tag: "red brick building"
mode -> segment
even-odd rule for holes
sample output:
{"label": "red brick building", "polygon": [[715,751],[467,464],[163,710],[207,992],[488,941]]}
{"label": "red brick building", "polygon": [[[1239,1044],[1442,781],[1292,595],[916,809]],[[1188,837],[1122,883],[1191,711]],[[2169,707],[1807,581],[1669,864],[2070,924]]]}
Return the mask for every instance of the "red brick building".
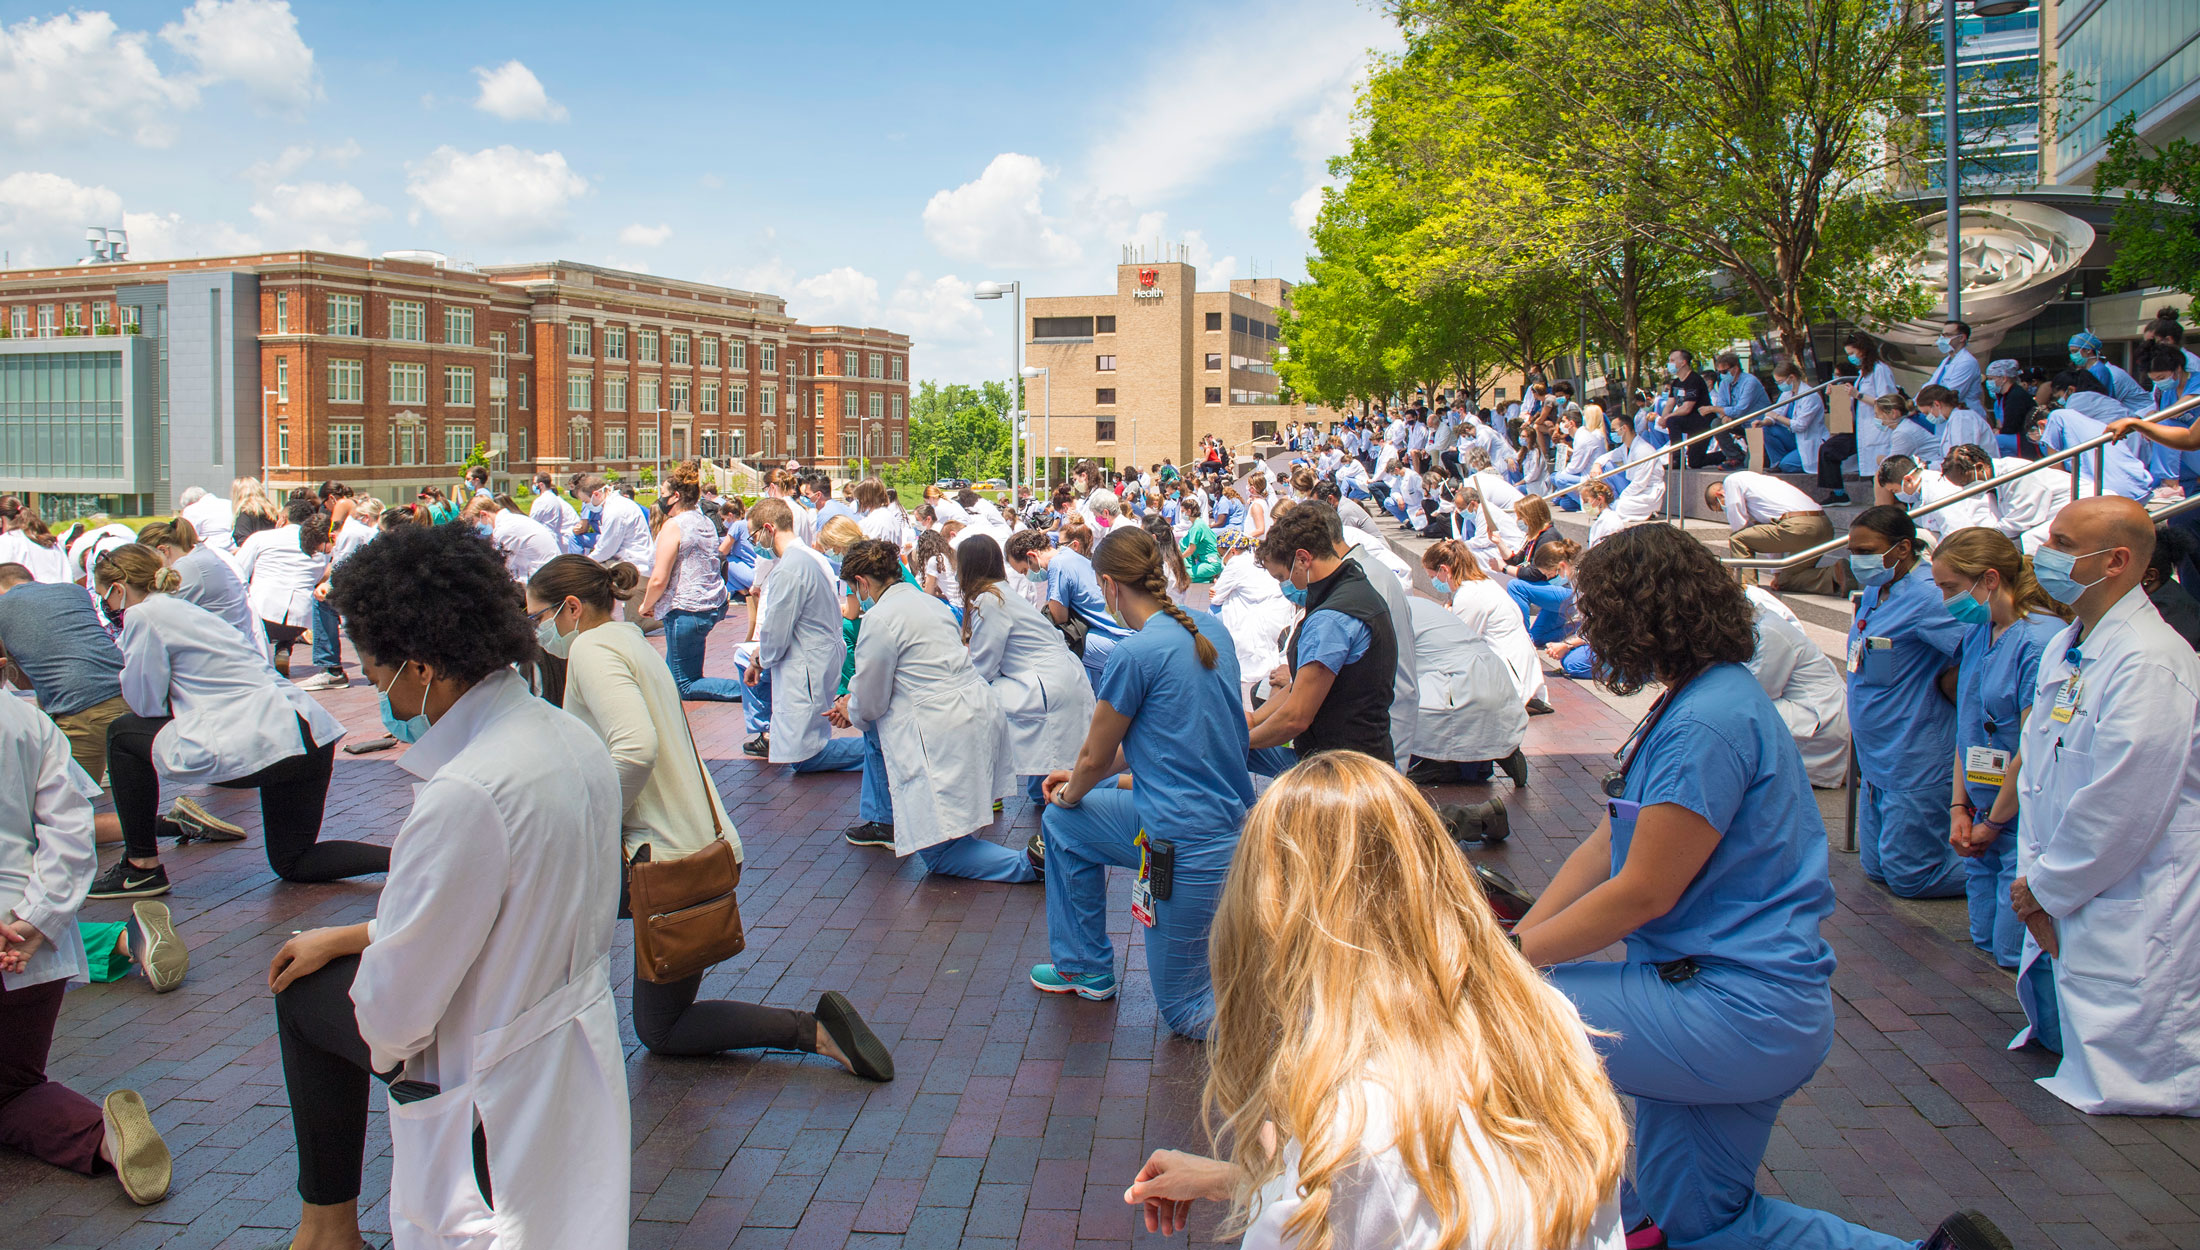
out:
{"label": "red brick building", "polygon": [[[188,307],[169,308],[164,286],[180,273],[226,281],[237,296],[232,325],[211,317],[219,350],[235,349],[216,373],[214,408],[245,407],[259,391],[260,448],[238,447],[234,469],[286,484],[339,478],[386,499],[408,500],[422,484],[449,484],[476,445],[487,445],[496,480],[514,483],[541,469],[559,477],[586,469],[626,473],[693,455],[766,464],[790,458],[838,469],[854,460],[897,460],[905,450],[909,386],[908,337],[878,328],[799,326],[778,296],[562,261],[474,269],[429,253],[394,253],[375,259],[308,251],[168,262],[131,262],[0,273],[0,338],[55,338],[139,329],[157,336],[189,315],[202,337],[209,320],[191,287]],[[168,377],[197,384],[204,362],[169,359],[163,340],[160,438],[167,437]],[[190,481],[188,472],[150,493],[172,497],[191,484],[226,490],[227,481]],[[0,463],[0,489],[38,487]]]}

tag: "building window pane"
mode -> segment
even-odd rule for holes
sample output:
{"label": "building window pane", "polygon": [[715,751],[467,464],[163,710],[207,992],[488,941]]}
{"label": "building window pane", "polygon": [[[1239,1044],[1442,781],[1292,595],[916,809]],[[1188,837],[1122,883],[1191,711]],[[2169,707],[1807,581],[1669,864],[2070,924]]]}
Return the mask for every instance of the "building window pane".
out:
{"label": "building window pane", "polygon": [[276,361],[276,386],[278,402],[288,402],[290,398],[289,389],[289,363],[287,358],[278,357]]}
{"label": "building window pane", "polygon": [[275,296],[274,302],[275,320],[275,332],[279,334],[289,333],[289,307],[288,294],[279,292]]}
{"label": "building window pane", "polygon": [[1218,312],[1207,312],[1205,316],[1205,330],[1210,331],[1220,331],[1222,327],[1222,314]]}
{"label": "building window pane", "polygon": [[759,369],[764,372],[774,372],[777,368],[777,348],[775,344],[767,342],[759,344]]}
{"label": "building window pane", "polygon": [[624,361],[627,357],[626,352],[626,331],[623,327],[606,326],[603,335],[603,355],[606,360]]}
{"label": "building window pane", "polygon": [[1222,402],[1222,387],[1206,387],[1204,391],[1204,403],[1209,404],[1218,404]]}
{"label": "building window pane", "polygon": [[363,335],[363,298],[355,295],[328,295],[327,300],[328,334],[334,336],[359,337]]}
{"label": "building window pane", "polygon": [[475,344],[474,323],[474,310],[466,307],[446,307],[444,322],[444,340],[447,345],[470,346]]}
{"label": "building window pane", "polygon": [[639,346],[639,358],[641,363],[659,363],[660,357],[659,338],[658,331],[651,329],[644,329],[638,332]]}
{"label": "building window pane", "polygon": [[603,395],[603,408],[607,411],[622,412],[626,410],[628,377],[623,374],[607,375]]}
{"label": "building window pane", "polygon": [[570,411],[583,412],[588,411],[592,405],[592,378],[587,374],[569,376],[568,381],[567,407]]}
{"label": "building window pane", "polygon": [[636,431],[636,440],[638,444],[637,457],[645,460],[654,460],[658,458],[658,432],[654,426],[644,425]]}
{"label": "building window pane", "polygon": [[329,430],[330,448],[329,459],[331,466],[358,466],[364,464],[364,426],[359,423],[331,423]]}
{"label": "building window pane", "polygon": [[1096,356],[1096,371],[1115,371],[1117,358],[1114,354]]}
{"label": "building window pane", "polygon": [[358,360],[330,360],[328,366],[328,398],[331,403],[362,403],[364,399],[363,390],[363,362]]}
{"label": "building window pane", "polygon": [[1116,437],[1116,421],[1112,418],[1096,418],[1095,439],[1099,442],[1114,442]]}
{"label": "building window pane", "polygon": [[1116,332],[1116,317],[1112,315],[1096,316],[1095,321],[1095,332],[1101,334],[1111,334]]}
{"label": "building window pane", "polygon": [[745,340],[735,339],[728,342],[728,368],[739,371],[745,371],[747,367],[747,344]]}
{"label": "building window pane", "polygon": [[446,404],[471,407],[474,403],[475,387],[473,367],[453,366],[446,368]]}
{"label": "building window pane", "polygon": [[588,357],[591,353],[591,325],[586,322],[569,322],[567,328],[567,351],[569,357]]}
{"label": "building window pane", "polygon": [[660,381],[655,378],[642,378],[638,385],[638,400],[635,411],[646,413],[654,413],[660,409]]}
{"label": "building window pane", "polygon": [[701,366],[705,368],[717,368],[719,363],[719,353],[720,341],[714,336],[705,335],[700,341]]}
{"label": "building window pane", "polygon": [[476,445],[472,425],[446,425],[445,463],[454,465],[463,463],[471,456]]}
{"label": "building window pane", "polygon": [[426,303],[418,301],[393,300],[388,303],[389,337],[392,341],[426,342]]}
{"label": "building window pane", "polygon": [[690,341],[688,336],[684,334],[673,334],[671,338],[671,363],[675,365],[688,365],[690,361]]}
{"label": "building window pane", "polygon": [[1116,402],[1116,388],[1096,388],[1096,404],[1111,405]]}
{"label": "building window pane", "polygon": [[747,408],[746,394],[746,387],[737,385],[730,388],[727,394],[727,414],[732,415],[745,415]]}
{"label": "building window pane", "polygon": [[[720,386],[716,381],[709,381],[702,384],[701,393],[701,411],[705,414],[716,414],[719,409]],[[705,339],[706,344],[713,341]]]}
{"label": "building window pane", "polygon": [[671,410],[676,413],[686,413],[690,411],[690,383],[684,379],[675,379],[670,383],[671,401]]}
{"label": "building window pane", "polygon": [[427,403],[426,386],[426,365],[417,363],[392,363],[389,367],[389,402],[393,404],[423,404]]}
{"label": "building window pane", "polygon": [[611,426],[604,429],[604,441],[605,455],[607,459],[622,460],[626,458],[627,429],[623,426]]}
{"label": "building window pane", "polygon": [[868,416],[873,419],[882,419],[884,414],[884,395],[875,392],[868,395]]}

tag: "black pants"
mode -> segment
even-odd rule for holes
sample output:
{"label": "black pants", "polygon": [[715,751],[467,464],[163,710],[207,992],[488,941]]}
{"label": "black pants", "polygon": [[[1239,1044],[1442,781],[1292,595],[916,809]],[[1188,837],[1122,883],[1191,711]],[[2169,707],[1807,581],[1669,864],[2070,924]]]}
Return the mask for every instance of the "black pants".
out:
{"label": "black pants", "polygon": [[[1702,468],[1721,457],[1746,465],[1746,450],[1729,431],[1719,435],[1709,443],[1701,443],[1686,449],[1687,467]],[[1673,441],[1677,443],[1701,433],[1724,421],[1724,417],[1714,410],[1669,418],[1668,429]],[[1672,458],[1676,468],[1680,467],[1680,454],[1676,453]]]}
{"label": "black pants", "polygon": [[632,989],[632,1013],[637,1036],[652,1053],[671,1056],[704,1056],[735,1049],[763,1048],[815,1053],[816,1017],[810,1013],[729,1000],[695,1001],[704,973],[662,985],[642,979],[638,963]]}
{"label": "black pants", "polygon": [[1845,459],[1857,453],[1857,443],[1854,433],[1838,433],[1830,436],[1819,451],[1818,484],[1823,490],[1844,491],[1844,477],[1841,466]]}
{"label": "black pants", "polygon": [[[271,866],[285,881],[320,882],[388,871],[389,848],[359,842],[318,840],[332,770],[335,745],[334,741],[288,757],[246,777],[217,784],[224,788],[260,790],[265,849]],[[108,730],[108,771],[128,856],[139,859],[158,858],[160,780],[152,760],[154,738],[170,719],[125,715],[114,719]],[[312,740],[302,716],[297,720],[302,743]]]}
{"label": "black pants", "polygon": [[[360,1193],[369,1105],[370,1052],[359,1031],[350,992],[358,970],[359,956],[344,956],[297,980],[275,996],[278,1036],[298,1149],[300,1198],[312,1205],[332,1205],[357,1199]],[[484,1201],[493,1204],[484,1131],[477,1123],[473,1143],[474,1170]]]}

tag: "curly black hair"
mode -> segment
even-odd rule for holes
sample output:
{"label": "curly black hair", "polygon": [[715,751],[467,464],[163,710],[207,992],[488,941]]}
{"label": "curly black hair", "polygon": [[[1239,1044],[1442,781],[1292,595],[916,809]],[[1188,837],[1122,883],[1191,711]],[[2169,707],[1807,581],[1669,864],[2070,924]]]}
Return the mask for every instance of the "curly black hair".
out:
{"label": "curly black hair", "polygon": [[1617,694],[1633,694],[1655,680],[1674,688],[1718,663],[1747,663],[1755,651],[1754,614],[1741,587],[1703,544],[1668,524],[1645,524],[1621,530],[1589,550],[1578,563],[1575,583],[1582,635],[1596,657],[1600,681]]}
{"label": "curly black hair", "polygon": [[408,660],[431,667],[437,674],[472,683],[533,654],[535,633],[525,614],[522,593],[493,546],[470,526],[414,526],[388,529],[356,550],[332,574],[328,599],[361,654],[386,667]]}

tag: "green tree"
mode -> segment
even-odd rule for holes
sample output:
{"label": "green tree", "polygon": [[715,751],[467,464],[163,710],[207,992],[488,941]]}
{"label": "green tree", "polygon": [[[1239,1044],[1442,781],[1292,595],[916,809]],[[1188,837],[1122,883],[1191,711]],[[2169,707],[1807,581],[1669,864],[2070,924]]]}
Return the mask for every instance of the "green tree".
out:
{"label": "green tree", "polygon": [[2163,286],[2188,294],[2200,294],[2200,147],[2180,138],[2162,146],[2146,148],[2137,137],[2135,114],[2128,113],[2107,132],[2108,148],[2094,175],[2094,198],[2101,201],[2111,187],[2126,187],[2127,195],[2116,204],[2108,236],[2117,253],[2107,276],[2111,285],[2120,288]]}
{"label": "green tree", "polygon": [[1006,478],[1011,461],[1008,387],[995,381],[977,387],[921,381],[911,401],[906,459],[885,467],[885,478],[893,485],[921,485],[944,477]]}

